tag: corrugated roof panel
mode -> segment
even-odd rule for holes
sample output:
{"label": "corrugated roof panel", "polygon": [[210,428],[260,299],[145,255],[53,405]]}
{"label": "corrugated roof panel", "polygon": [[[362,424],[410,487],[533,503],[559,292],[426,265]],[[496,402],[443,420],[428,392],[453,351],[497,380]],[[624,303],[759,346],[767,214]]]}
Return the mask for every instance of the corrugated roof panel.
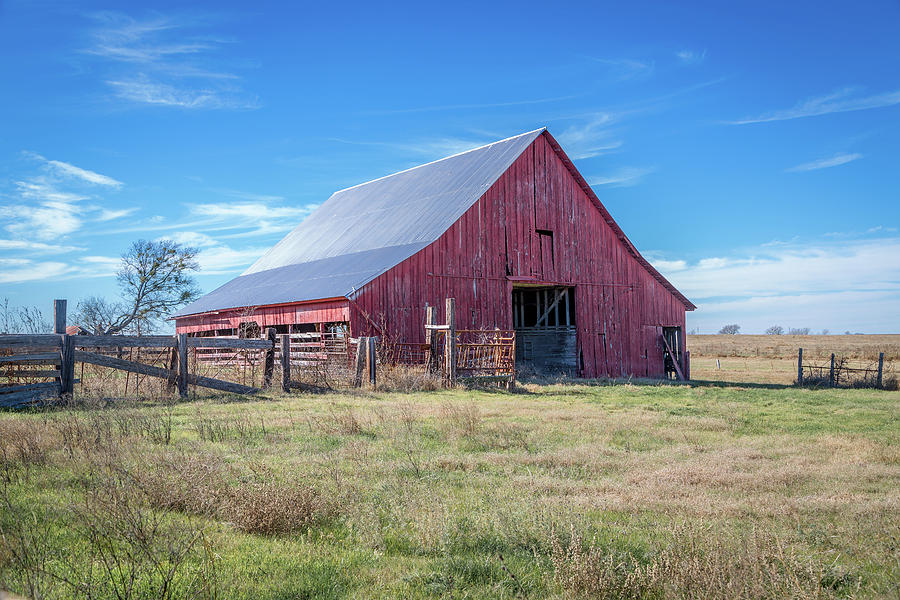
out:
{"label": "corrugated roof panel", "polygon": [[543,128],[336,192],[324,203],[240,276],[180,310],[175,317],[232,308],[346,296],[437,239],[482,196],[542,132]]}
{"label": "corrugated roof panel", "polygon": [[177,316],[252,306],[287,303],[349,296],[369,281],[425,247],[426,242],[371,250],[270,269],[237,277],[182,309]]}
{"label": "corrugated roof panel", "polygon": [[337,192],[247,270],[244,274],[378,248],[434,241],[483,195],[544,129],[521,135]]}

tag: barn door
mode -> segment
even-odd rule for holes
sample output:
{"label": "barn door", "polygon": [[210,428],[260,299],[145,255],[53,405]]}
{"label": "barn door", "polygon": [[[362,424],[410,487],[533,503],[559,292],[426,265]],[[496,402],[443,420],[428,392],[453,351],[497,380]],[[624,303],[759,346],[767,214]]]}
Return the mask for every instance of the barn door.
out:
{"label": "barn door", "polygon": [[512,305],[514,326],[516,333],[516,360],[518,365],[545,373],[564,373],[575,376],[578,370],[576,347],[574,288],[568,287],[524,287],[513,289]]}

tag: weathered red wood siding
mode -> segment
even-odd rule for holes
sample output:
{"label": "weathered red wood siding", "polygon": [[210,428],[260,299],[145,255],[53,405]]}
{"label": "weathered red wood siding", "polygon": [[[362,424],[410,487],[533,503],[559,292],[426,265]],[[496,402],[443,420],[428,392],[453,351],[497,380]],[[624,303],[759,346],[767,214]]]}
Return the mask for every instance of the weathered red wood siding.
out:
{"label": "weathered red wood siding", "polygon": [[[537,138],[502,177],[438,240],[367,284],[350,304],[352,335],[374,333],[377,326],[393,341],[419,342],[424,340],[423,320],[425,304],[436,306],[441,320],[445,297],[456,297],[457,328],[512,328],[511,302],[512,278],[575,287],[577,346],[585,377],[629,375],[662,376],[664,369],[659,338],[662,326],[685,326],[685,305],[644,267],[617,233],[608,218],[579,184],[553,146],[553,139],[546,133]],[[553,231],[553,252],[542,249],[536,229]]]}
{"label": "weathered red wood siding", "polygon": [[261,328],[285,325],[312,323],[345,322],[350,320],[349,301],[345,299],[320,301],[309,303],[300,303],[257,307],[252,310],[246,309],[235,309],[178,318],[176,322],[176,333],[194,333],[224,329],[237,329],[240,323],[252,321],[258,323]]}

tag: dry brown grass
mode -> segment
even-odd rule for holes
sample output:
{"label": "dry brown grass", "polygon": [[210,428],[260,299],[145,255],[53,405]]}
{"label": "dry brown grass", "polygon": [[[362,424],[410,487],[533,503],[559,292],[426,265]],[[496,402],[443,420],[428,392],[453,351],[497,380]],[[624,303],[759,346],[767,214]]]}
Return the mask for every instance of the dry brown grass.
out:
{"label": "dry brown grass", "polygon": [[578,596],[595,599],[640,599],[644,598],[705,600],[726,598],[747,600],[779,598],[816,599],[843,597],[858,590],[861,583],[861,576],[830,568],[825,561],[800,555],[776,536],[756,529],[739,536],[732,536],[712,527],[682,523],[670,527],[656,547],[639,555],[620,548],[627,547],[624,533],[616,533],[620,540],[595,538],[588,544],[573,527],[565,544],[554,531],[551,539],[551,558],[555,581]]}
{"label": "dry brown grass", "polygon": [[867,361],[877,361],[879,352],[884,352],[886,361],[900,360],[900,334],[854,335],[740,335],[687,335],[687,349],[691,351],[691,357],[745,357],[782,359],[787,358],[796,359],[798,348],[804,348],[804,358],[823,360],[829,357],[832,352],[854,360]]}
{"label": "dry brown grass", "polygon": [[295,481],[288,483],[260,482],[241,485],[231,492],[222,510],[222,516],[243,532],[272,535],[301,531],[315,522],[327,519],[333,514],[334,506],[324,498],[314,486],[302,481]]}

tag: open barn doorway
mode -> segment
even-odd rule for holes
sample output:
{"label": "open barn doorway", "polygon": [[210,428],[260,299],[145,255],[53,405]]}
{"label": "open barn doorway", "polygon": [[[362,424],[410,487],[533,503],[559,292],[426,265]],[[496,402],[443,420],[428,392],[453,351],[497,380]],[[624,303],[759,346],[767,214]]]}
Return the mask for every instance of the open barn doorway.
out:
{"label": "open barn doorway", "polygon": [[662,327],[662,334],[665,377],[672,379],[682,379],[683,377],[681,372],[684,359],[682,349],[683,336],[682,327]]}
{"label": "open barn doorway", "polygon": [[513,288],[512,295],[513,323],[516,334],[516,357],[517,369],[526,372],[530,370],[544,374],[567,374],[573,376],[577,374],[575,296],[573,287],[526,286]]}

